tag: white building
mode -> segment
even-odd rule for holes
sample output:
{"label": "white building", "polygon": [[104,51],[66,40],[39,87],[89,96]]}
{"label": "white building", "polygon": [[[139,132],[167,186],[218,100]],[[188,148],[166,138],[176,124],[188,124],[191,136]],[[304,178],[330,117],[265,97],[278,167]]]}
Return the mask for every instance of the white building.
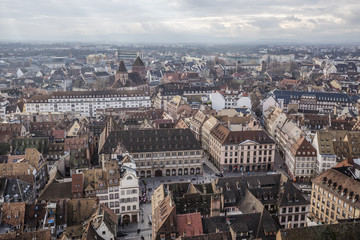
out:
{"label": "white building", "polygon": [[131,108],[150,107],[151,105],[149,94],[139,90],[120,91],[114,90],[108,90],[104,91],[92,91],[54,92],[50,95],[36,95],[30,98],[25,104],[25,111],[30,113],[63,112],[75,112],[79,113],[83,116],[96,116],[96,110],[100,109],[115,108]]}
{"label": "white building", "polygon": [[[273,98],[275,97],[271,95],[269,96],[265,99],[264,99],[262,103],[262,107],[263,115],[265,115],[265,112],[272,106],[279,107],[279,105],[275,98]],[[281,106],[280,108],[282,109]]]}
{"label": "white building", "polygon": [[210,94],[210,100],[212,103],[212,109],[216,110],[217,111],[228,108],[245,107],[251,108],[251,101],[247,94],[237,91],[227,90],[223,90],[225,91],[221,91],[215,92]]}
{"label": "white building", "polygon": [[5,119],[6,113],[6,106],[10,105],[9,104],[9,101],[4,98],[1,98],[1,95],[0,97],[0,119],[3,120]]}
{"label": "white building", "polygon": [[305,227],[306,223],[309,212],[309,201],[304,198],[301,191],[294,186],[289,180],[285,184],[280,194],[281,194],[279,201],[279,206],[277,211],[277,215],[279,219],[279,222],[282,228],[290,228]]}
{"label": "white building", "polygon": [[[121,221],[124,222],[130,221],[132,222],[139,221],[139,182],[139,178],[136,173],[136,165],[134,160],[129,154],[125,154],[121,161],[120,184],[120,211]],[[133,201],[128,201],[130,199]]]}
{"label": "white building", "polygon": [[319,131],[317,131],[315,135],[314,139],[312,143],[313,147],[316,149],[317,153],[317,166],[316,170],[318,174],[322,173],[333,167],[337,164],[336,157],[336,155],[334,151],[333,139],[333,135],[329,132]]}
{"label": "white building", "polygon": [[283,125],[277,127],[276,135],[276,140],[279,145],[280,149],[283,153],[290,177],[293,179],[304,181],[308,181],[314,176],[316,168],[316,153],[315,149],[311,146],[305,138],[306,136],[305,132],[298,128],[296,124],[292,120],[287,120]]}
{"label": "white building", "polygon": [[116,214],[120,217],[122,223],[133,222],[139,222],[139,184],[137,175],[135,162],[129,154],[117,155],[116,154],[111,157],[114,159],[107,161],[102,161],[102,169],[91,169],[83,171],[84,177],[84,187],[85,197],[98,197],[101,203],[108,207]]}

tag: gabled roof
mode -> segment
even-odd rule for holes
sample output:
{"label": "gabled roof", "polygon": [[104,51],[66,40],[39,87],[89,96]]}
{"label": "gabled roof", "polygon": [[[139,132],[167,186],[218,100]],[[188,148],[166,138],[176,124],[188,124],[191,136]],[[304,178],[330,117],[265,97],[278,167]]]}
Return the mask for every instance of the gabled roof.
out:
{"label": "gabled roof", "polygon": [[44,218],[46,213],[46,204],[28,204],[26,205],[25,220],[25,225],[31,228],[39,229],[42,227],[40,223]]}
{"label": "gabled roof", "polygon": [[25,209],[26,205],[25,202],[12,203],[4,202],[1,208],[2,217],[1,222],[4,224],[8,224],[15,227],[20,226],[21,231],[22,230],[24,225],[25,215]]}
{"label": "gabled roof", "polygon": [[156,223],[155,227],[155,231],[158,232],[166,221],[169,220],[171,221],[171,216],[173,211],[177,211],[175,209],[175,205],[172,200],[171,195],[168,195],[162,200],[156,209],[155,209],[153,218]]}
{"label": "gabled roof", "polygon": [[216,127],[211,130],[210,134],[218,140],[218,141],[222,143],[225,142],[226,139],[229,134],[230,134],[230,130],[225,127],[222,125],[217,125]]}
{"label": "gabled roof", "polygon": [[274,144],[275,142],[271,139],[267,133],[261,130],[262,131],[231,131],[227,136],[222,143],[223,144],[239,144],[244,142],[245,141],[249,140],[255,142],[259,144]]}
{"label": "gabled roof", "polygon": [[177,225],[179,236],[184,236],[182,235],[191,236],[203,234],[202,218],[200,212],[195,212],[197,213],[193,213],[177,215]]}
{"label": "gabled roof", "polygon": [[316,156],[316,149],[304,138],[306,137],[301,137],[293,144],[290,151],[291,151],[293,155],[297,157],[302,156]]}
{"label": "gabled roof", "polygon": [[120,61],[119,68],[118,67],[118,72],[127,72],[127,70],[123,61]]}
{"label": "gabled roof", "polygon": [[70,182],[59,182],[53,181],[42,193],[39,197],[38,200],[43,200],[54,201],[62,199],[70,198],[72,197],[71,190],[72,183]]}
{"label": "gabled roof", "polygon": [[360,222],[358,221],[356,222],[352,222],[333,224],[329,224],[307,227],[295,228],[285,229],[281,229],[278,233],[276,239],[287,240],[310,239],[316,240],[327,239],[358,239],[360,232]]}
{"label": "gabled roof", "polygon": [[289,91],[279,90],[277,89],[273,91],[273,95],[274,95],[276,99],[283,99],[287,101],[291,99],[299,99],[304,96],[315,96],[318,101],[339,102],[344,102],[348,103],[352,102],[351,98],[347,94],[341,93],[320,92],[315,92],[295,91]]}
{"label": "gabled roof", "polygon": [[132,66],[145,66],[143,62],[139,56],[138,56]]}
{"label": "gabled roof", "polygon": [[118,144],[118,143],[122,143],[127,150],[131,153],[136,152],[145,152],[166,151],[189,150],[200,150],[202,149],[199,143],[189,129],[145,129],[143,130],[112,131],[111,131],[102,149],[101,150],[100,154],[108,154],[115,150]]}
{"label": "gabled roof", "polygon": [[92,216],[93,213],[98,210],[98,199],[69,199],[67,202],[67,222],[68,226],[74,225],[77,224],[81,224]]}
{"label": "gabled roof", "polygon": [[289,206],[300,205],[308,205],[309,203],[309,201],[304,198],[301,191],[294,186],[294,183],[293,185],[289,179],[284,186],[284,191],[281,196],[279,200],[279,207]]}
{"label": "gabled roof", "polygon": [[351,174],[347,175],[337,169],[341,170],[341,168],[332,168],[312,180],[312,182],[320,185],[324,188],[334,193],[336,192],[340,197],[340,191],[347,189],[342,198],[350,203],[354,200],[352,204],[360,208],[359,195],[360,197],[360,184],[359,180],[354,179]]}

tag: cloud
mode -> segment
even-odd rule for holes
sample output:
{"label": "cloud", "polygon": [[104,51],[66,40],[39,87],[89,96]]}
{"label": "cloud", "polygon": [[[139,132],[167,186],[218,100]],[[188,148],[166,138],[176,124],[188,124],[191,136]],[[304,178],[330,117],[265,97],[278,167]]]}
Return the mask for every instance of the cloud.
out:
{"label": "cloud", "polygon": [[148,40],[161,42],[170,41],[195,41],[231,42],[250,41],[261,39],[308,40],[308,39],[325,40],[332,36],[337,39],[350,39],[357,40],[360,36],[360,18],[358,13],[360,9],[360,3],[356,0],[345,0],[339,5],[338,1],[332,0],[296,0],[292,1],[284,0],[210,0],[141,0],[135,1],[113,0],[104,1],[96,0],[35,0],[31,1],[15,0],[1,0],[0,5],[0,40],[92,40],[121,41],[128,39],[141,42]]}

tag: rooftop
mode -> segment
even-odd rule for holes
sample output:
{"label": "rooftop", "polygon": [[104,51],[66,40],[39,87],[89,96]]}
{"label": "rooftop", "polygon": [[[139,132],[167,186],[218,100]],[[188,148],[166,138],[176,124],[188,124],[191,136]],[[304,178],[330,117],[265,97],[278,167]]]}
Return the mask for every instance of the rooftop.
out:
{"label": "rooftop", "polygon": [[101,154],[109,154],[118,148],[118,144],[121,144],[127,150],[131,153],[138,152],[156,152],[167,151],[190,150],[200,150],[202,149],[199,143],[193,135],[190,129],[147,129],[143,130],[111,131],[100,153]]}

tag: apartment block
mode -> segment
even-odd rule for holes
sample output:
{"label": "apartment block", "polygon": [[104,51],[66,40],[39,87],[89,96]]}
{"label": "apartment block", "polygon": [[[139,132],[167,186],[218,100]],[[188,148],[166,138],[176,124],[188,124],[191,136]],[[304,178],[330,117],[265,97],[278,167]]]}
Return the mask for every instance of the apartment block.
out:
{"label": "apartment block", "polygon": [[98,109],[117,108],[129,108],[150,107],[150,95],[141,90],[130,90],[126,91],[110,90],[105,90],[103,91],[83,91],[61,92],[54,92],[48,95],[35,95],[25,102],[25,111],[31,113],[65,112],[75,112],[79,113],[83,116],[90,117],[96,116],[96,112]]}
{"label": "apartment block", "polygon": [[219,170],[224,171],[272,171],[275,157],[275,142],[263,131],[231,131],[221,125],[219,125],[211,131],[209,145],[210,152],[212,161]]}
{"label": "apartment block", "polygon": [[360,217],[360,204],[359,199],[360,189],[359,178],[344,167],[334,168],[328,170],[312,180],[311,207],[310,216],[316,221],[320,223],[329,224],[337,223],[341,219],[354,219]]}

